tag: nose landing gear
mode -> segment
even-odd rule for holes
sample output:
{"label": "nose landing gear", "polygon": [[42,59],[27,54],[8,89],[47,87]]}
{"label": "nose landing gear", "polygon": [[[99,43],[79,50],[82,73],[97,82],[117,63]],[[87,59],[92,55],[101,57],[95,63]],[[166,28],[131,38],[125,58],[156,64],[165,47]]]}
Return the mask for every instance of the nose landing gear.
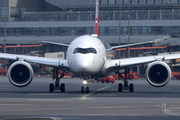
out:
{"label": "nose landing gear", "polygon": [[89,87],[87,85],[87,80],[83,80],[83,86],[81,88],[81,93],[85,93],[84,92],[88,94],[89,92]]}

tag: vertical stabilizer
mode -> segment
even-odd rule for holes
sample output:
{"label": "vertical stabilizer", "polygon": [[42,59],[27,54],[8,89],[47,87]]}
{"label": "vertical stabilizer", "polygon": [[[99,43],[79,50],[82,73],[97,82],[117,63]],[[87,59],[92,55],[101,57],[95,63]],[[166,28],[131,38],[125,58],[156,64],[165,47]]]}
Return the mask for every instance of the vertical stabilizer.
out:
{"label": "vertical stabilizer", "polygon": [[95,24],[95,34],[98,38],[99,36],[99,0],[96,0],[96,11],[95,15],[96,13]]}

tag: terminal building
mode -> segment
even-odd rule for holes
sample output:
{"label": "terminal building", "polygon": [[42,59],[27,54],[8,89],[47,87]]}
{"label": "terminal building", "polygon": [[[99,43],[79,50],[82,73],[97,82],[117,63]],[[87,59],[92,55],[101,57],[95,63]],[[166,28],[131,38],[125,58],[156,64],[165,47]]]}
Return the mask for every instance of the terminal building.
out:
{"label": "terminal building", "polygon": [[[96,0],[6,0],[6,8],[4,5],[4,0],[0,0],[0,44],[4,45],[3,44],[4,36],[4,17],[6,17],[6,43],[12,45],[20,45],[25,44],[32,45],[41,43],[41,41],[47,41],[65,43],[69,44],[72,40],[81,35],[90,35],[94,33],[95,17],[95,6]],[[176,46],[175,48],[178,52],[180,41],[180,0],[130,0],[130,43],[135,43],[145,41],[149,41],[160,38],[164,36],[171,36],[168,40],[163,42],[158,45],[163,46]],[[128,44],[128,32],[129,6],[129,0],[100,0],[100,14],[99,12],[100,22],[99,26],[100,32],[100,39],[113,45],[118,45],[120,40],[121,45],[122,44]],[[120,39],[119,38],[119,19],[121,14],[121,34]],[[121,5],[121,13],[119,9]],[[66,49],[60,49],[62,51]]]}

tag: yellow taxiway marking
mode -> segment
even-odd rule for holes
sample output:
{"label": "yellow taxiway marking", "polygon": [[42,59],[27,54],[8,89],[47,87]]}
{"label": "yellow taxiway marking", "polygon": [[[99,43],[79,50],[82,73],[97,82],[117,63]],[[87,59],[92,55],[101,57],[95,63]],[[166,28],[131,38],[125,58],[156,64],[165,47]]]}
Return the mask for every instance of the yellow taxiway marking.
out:
{"label": "yellow taxiway marking", "polygon": [[109,87],[110,86],[106,86],[104,87],[99,89],[88,94],[83,96],[84,97],[79,98],[82,100],[86,99],[87,97],[97,92],[105,89]]}
{"label": "yellow taxiway marking", "polygon": [[73,99],[78,99],[82,100],[89,99],[94,99],[92,98],[86,98],[89,96],[97,92],[105,89],[111,86],[106,86],[104,87],[99,89],[92,92],[88,94],[83,96],[84,97],[76,98],[70,98]]}

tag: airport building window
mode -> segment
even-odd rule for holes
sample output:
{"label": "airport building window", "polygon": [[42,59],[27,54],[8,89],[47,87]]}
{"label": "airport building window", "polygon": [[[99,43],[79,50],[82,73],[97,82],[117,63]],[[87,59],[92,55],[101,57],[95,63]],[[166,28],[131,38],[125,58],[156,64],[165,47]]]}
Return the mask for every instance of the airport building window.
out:
{"label": "airport building window", "polygon": [[170,3],[174,4],[177,3],[177,0],[170,0]]}
{"label": "airport building window", "polygon": [[151,10],[150,13],[150,20],[160,20],[160,10]]}
{"label": "airport building window", "polygon": [[131,4],[138,4],[138,0],[132,0]]}
{"label": "airport building window", "polygon": [[161,0],[155,0],[155,4],[161,4]]}
{"label": "airport building window", "polygon": [[173,12],[173,20],[179,20],[180,18],[180,10],[179,9],[175,9]]}
{"label": "airport building window", "polygon": [[78,5],[84,5],[85,0],[78,0]]}
{"label": "airport building window", "polygon": [[174,0],[163,0],[163,4],[170,4],[176,1],[178,0],[172,1]]}
{"label": "airport building window", "polygon": [[92,0],[85,0],[85,5],[92,5]]}
{"label": "airport building window", "polygon": [[[8,7],[4,8],[6,7],[1,7],[1,14],[3,19],[5,16],[8,17],[8,12],[9,14]],[[6,16],[5,14],[6,11]]]}
{"label": "airport building window", "polygon": [[[95,17],[95,11],[65,11],[61,12],[31,12],[26,13],[26,12],[22,14],[22,21],[41,21],[39,22],[48,21],[94,21]],[[137,10],[133,9],[135,10],[131,10],[131,20],[170,20],[176,20],[180,19],[180,13],[179,15],[180,9],[165,9],[159,10],[161,9],[153,10],[145,10],[141,9]],[[101,11],[99,12],[100,20],[119,20],[119,11],[117,10],[108,10],[106,11]],[[124,20],[128,20],[128,14],[129,14],[128,10],[121,9],[121,19]]]}
{"label": "airport building window", "polygon": [[123,0],[122,0],[116,0],[116,5],[117,3],[119,6],[120,1],[121,1],[121,5],[123,2]]}
{"label": "airport building window", "polygon": [[109,1],[105,0],[101,0],[100,3],[102,5],[107,5],[107,2]]}
{"label": "airport building window", "polygon": [[92,0],[92,5],[96,5],[96,0]]}
{"label": "airport building window", "polygon": [[115,0],[109,0],[108,4],[110,5],[114,5],[115,4]]}
{"label": "airport building window", "polygon": [[67,5],[65,6],[70,5],[70,0],[64,0],[63,3],[63,5]]}
{"label": "airport building window", "polygon": [[131,27],[131,35],[139,35],[139,27]]}
{"label": "airport building window", "polygon": [[172,20],[172,10],[161,10],[163,11],[162,14],[162,19],[165,20]]}
{"label": "airport building window", "polygon": [[[147,4],[153,4],[154,0],[147,0]],[[155,1],[156,1],[157,0],[155,0]]]}
{"label": "airport building window", "polygon": [[139,0],[139,4],[146,4],[146,0]]}
{"label": "airport building window", "polygon": [[108,35],[116,35],[116,27],[108,27]]}
{"label": "airport building window", "polygon": [[124,4],[129,4],[129,0],[124,0]]}
{"label": "airport building window", "polygon": [[139,20],[147,20],[148,18],[148,10],[138,10],[138,16],[139,14],[138,19]]}
{"label": "airport building window", "polygon": [[131,10],[131,17],[130,15],[131,19],[132,20],[136,20],[136,11],[135,10]]}
{"label": "airport building window", "polygon": [[71,0],[70,5],[77,5],[77,0]]}
{"label": "airport building window", "polygon": [[[89,34],[90,35],[94,33],[94,27],[51,27],[48,28],[7,28],[6,33],[7,31],[7,36],[17,36],[15,37],[22,36],[61,36],[76,36],[85,35]],[[173,37],[180,37],[180,26],[150,26],[152,27],[146,26],[134,26],[130,28],[131,34],[131,35],[135,36],[142,35],[170,35]],[[118,36],[119,34],[119,27],[104,27],[106,26],[98,28],[100,29],[100,36]],[[121,34],[124,35],[128,35],[128,28],[127,26],[123,26],[122,28],[121,26]],[[0,28],[0,36],[3,37],[4,35],[4,29],[2,28]]]}

